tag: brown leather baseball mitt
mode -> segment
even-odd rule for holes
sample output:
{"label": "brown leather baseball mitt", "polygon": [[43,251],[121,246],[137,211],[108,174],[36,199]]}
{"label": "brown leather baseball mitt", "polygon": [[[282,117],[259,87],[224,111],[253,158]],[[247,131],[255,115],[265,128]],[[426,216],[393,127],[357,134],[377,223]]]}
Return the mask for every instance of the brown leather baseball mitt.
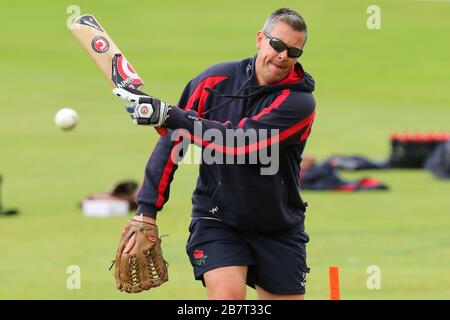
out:
{"label": "brown leather baseball mitt", "polygon": [[[168,280],[168,274],[167,263],[163,257],[161,247],[161,241],[158,235],[158,229],[156,225],[149,223],[132,219],[128,223],[124,228],[116,255],[115,266],[115,277],[118,290],[130,293],[136,293],[159,286]],[[129,240],[134,237],[134,245],[129,252],[124,252]]]}

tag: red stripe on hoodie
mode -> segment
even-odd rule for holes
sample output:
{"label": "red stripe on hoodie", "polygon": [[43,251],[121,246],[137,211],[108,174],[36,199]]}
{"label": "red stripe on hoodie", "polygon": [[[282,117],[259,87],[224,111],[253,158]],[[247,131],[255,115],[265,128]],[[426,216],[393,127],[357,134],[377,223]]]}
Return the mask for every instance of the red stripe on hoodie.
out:
{"label": "red stripe on hoodie", "polygon": [[198,145],[201,146],[218,151],[225,154],[239,155],[254,152],[258,150],[266,148],[272,145],[274,139],[278,143],[288,138],[305,127],[306,127],[305,133],[301,135],[300,141],[306,140],[309,134],[310,129],[314,120],[315,112],[314,112],[306,118],[298,122],[292,126],[280,133],[272,137],[269,137],[265,139],[252,144],[239,147],[230,147],[222,145],[217,144],[210,141],[206,141],[202,139],[191,134],[185,130],[180,130],[180,134],[189,139]]}
{"label": "red stripe on hoodie", "polygon": [[205,87],[213,88],[219,83],[228,78],[223,76],[213,76],[205,79],[200,82],[195,89],[193,93],[189,99],[187,104],[184,110],[191,110],[195,102],[200,99],[198,106],[198,113],[200,117],[203,117],[204,107],[206,100],[209,95],[209,92],[205,90]]}
{"label": "red stripe on hoodie", "polygon": [[[278,108],[290,94],[290,89],[286,89],[282,91],[282,92],[269,106],[265,108],[259,113],[250,119],[257,120],[264,115],[271,112],[274,109]],[[248,118],[246,117],[241,120],[238,125],[238,128],[243,128],[245,122]]]}
{"label": "red stripe on hoodie", "polygon": [[[228,78],[223,76],[213,76],[205,79],[199,83],[193,93],[189,99],[187,104],[185,108],[187,110],[191,110],[195,102],[199,99],[198,108],[198,114],[203,118],[204,107],[206,100],[209,95],[209,92],[205,90],[205,87],[213,88],[219,83]],[[161,208],[163,205],[165,200],[164,195],[169,184],[170,177],[174,169],[173,156],[174,152],[176,152],[179,141],[175,143],[175,144],[163,170],[162,176],[157,188],[158,196],[156,203],[156,208]]]}

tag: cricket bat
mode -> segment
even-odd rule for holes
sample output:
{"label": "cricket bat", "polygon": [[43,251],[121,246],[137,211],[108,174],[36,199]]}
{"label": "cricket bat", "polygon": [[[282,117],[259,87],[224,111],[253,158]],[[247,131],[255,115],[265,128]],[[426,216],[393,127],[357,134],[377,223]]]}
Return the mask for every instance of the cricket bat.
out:
{"label": "cricket bat", "polygon": [[89,14],[85,14],[75,19],[70,28],[71,31],[84,48],[94,60],[98,67],[114,87],[123,88],[129,88],[139,90],[144,86],[143,81],[130,64],[111,38],[93,15]]}
{"label": "cricket bat", "polygon": [[[85,14],[75,19],[71,25],[70,30],[93,59],[102,72],[114,87],[123,88],[129,88],[139,90],[145,85],[140,77],[129,63],[123,54],[94,16],[90,14]],[[167,129],[163,127],[154,129],[162,136],[167,135]]]}

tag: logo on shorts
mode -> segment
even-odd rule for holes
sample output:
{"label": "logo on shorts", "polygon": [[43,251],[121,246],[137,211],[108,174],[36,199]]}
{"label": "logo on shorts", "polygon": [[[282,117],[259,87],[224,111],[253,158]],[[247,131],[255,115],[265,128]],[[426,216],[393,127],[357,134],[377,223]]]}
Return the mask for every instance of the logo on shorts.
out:
{"label": "logo on shorts", "polygon": [[306,286],[306,272],[302,272],[301,278],[303,279],[301,281],[300,284],[303,288],[304,287]]}
{"label": "logo on shorts", "polygon": [[94,37],[91,43],[91,46],[95,52],[100,53],[104,53],[108,50],[110,46],[108,41],[105,37],[101,36],[98,36]]}
{"label": "logo on shorts", "polygon": [[208,211],[212,214],[216,214],[218,212],[219,208],[217,206],[213,208]]}
{"label": "logo on shorts", "polygon": [[207,256],[205,254],[204,256],[204,251],[198,249],[193,252],[194,264],[194,265],[199,266],[201,266],[205,264]]}

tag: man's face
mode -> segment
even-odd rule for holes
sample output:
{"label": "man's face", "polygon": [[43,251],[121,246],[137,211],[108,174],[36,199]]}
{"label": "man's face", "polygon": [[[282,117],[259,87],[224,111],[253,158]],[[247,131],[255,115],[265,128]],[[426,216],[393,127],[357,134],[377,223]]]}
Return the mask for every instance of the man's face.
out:
{"label": "man's face", "polygon": [[[269,40],[262,32],[258,32],[256,45],[258,49],[258,53],[256,61],[256,76],[259,84],[264,85],[276,83],[286,77],[292,69],[297,60],[298,59],[288,57],[287,50],[279,53],[269,45]],[[278,22],[272,30],[268,32],[270,36],[280,39],[289,47],[293,47],[302,48],[306,38],[306,31],[295,31],[288,25],[283,22]]]}

